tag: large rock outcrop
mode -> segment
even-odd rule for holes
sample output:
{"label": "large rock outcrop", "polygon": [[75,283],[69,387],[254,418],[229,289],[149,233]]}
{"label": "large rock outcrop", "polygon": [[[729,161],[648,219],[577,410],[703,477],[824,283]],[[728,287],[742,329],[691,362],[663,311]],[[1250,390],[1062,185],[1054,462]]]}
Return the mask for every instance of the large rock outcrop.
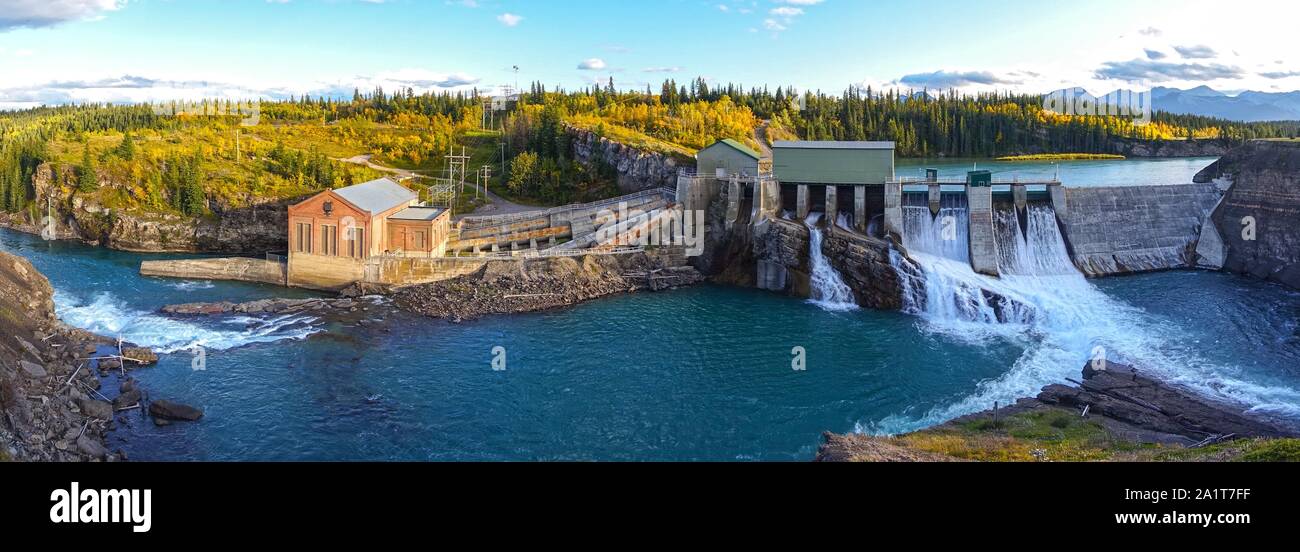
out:
{"label": "large rock outcrop", "polygon": [[572,140],[574,159],[590,166],[601,164],[616,168],[618,175],[618,186],[623,192],[628,193],[659,187],[676,187],[678,168],[694,165],[690,161],[665,154],[641,150],[609,139],[586,130],[570,127],[567,130]]}
{"label": "large rock outcrop", "polygon": [[1212,216],[1212,230],[1198,250],[1203,266],[1249,275],[1300,289],[1300,142],[1256,141],[1234,150],[1196,175],[1196,181],[1230,186]]}
{"label": "large rock outcrop", "polygon": [[1229,141],[1218,139],[1179,140],[1156,140],[1152,141],[1142,140],[1114,139],[1110,148],[1111,152],[1129,157],[1214,157],[1223,155],[1231,149],[1232,145]]}
{"label": "large rock outcrop", "polygon": [[903,283],[900,275],[891,262],[891,254],[897,254],[891,243],[885,240],[849,232],[837,227],[827,228],[823,246],[823,253],[830,264],[838,271],[845,282],[853,291],[858,304],[867,307],[886,310],[899,310],[903,308]]}
{"label": "large rock outcrop", "polygon": [[[957,418],[936,426],[897,436],[826,433],[816,461],[917,462],[968,460],[1017,461],[1089,460],[1136,461],[1212,460],[1221,461],[1246,458],[1250,450],[1266,447],[1274,440],[1297,436],[1295,430],[1242,412],[1243,406],[1220,403],[1151,377],[1131,367],[1109,362],[1104,368],[1084,367],[1082,379],[1071,386],[1056,384],[1045,386],[1037,397],[1020,399],[1013,404],[991,405],[994,409]],[[1226,442],[1220,450],[1198,447]],[[1282,440],[1282,449],[1291,450],[1293,446]]]}

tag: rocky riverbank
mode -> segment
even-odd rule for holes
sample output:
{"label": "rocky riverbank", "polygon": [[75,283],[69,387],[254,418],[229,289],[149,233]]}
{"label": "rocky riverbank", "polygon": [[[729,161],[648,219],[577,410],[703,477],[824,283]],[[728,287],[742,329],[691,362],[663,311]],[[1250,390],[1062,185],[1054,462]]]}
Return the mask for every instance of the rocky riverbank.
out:
{"label": "rocky riverbank", "polygon": [[1023,399],[1011,405],[959,418],[935,427],[894,437],[826,434],[817,456],[818,461],[1162,461],[1300,460],[1300,435],[1294,429],[1281,427],[1243,414],[1230,405],[1219,404],[1139,372],[1132,367],[1112,363],[1101,370],[1085,366],[1082,379],[1073,386],[1049,384],[1037,397]]}
{"label": "rocky riverbank", "polygon": [[504,263],[490,263],[475,273],[445,281],[402,288],[393,295],[394,303],[402,309],[424,315],[459,322],[487,315],[531,312],[573,305],[585,301],[620,293],[642,291],[657,291],[698,284],[704,277],[692,267],[679,265],[652,254],[629,255],[592,255],[575,258],[553,258]]}
{"label": "rocky riverbank", "polygon": [[[0,251],[0,460],[41,461],[112,461],[125,459],[124,453],[109,451],[107,437],[126,412],[140,408],[147,400],[146,393],[126,375],[129,370],[157,362],[157,356],[147,349],[120,348],[108,339],[62,324],[55,315],[52,289],[48,280],[24,259]],[[121,383],[110,388],[101,376],[116,372]]]}

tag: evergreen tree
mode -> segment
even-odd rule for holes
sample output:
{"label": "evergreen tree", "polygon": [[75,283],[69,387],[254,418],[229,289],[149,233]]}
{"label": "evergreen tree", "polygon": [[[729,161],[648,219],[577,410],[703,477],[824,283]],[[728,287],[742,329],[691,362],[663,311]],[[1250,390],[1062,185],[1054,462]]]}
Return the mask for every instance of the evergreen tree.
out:
{"label": "evergreen tree", "polygon": [[123,139],[116,149],[116,154],[124,160],[130,161],[134,159],[136,151],[136,149],[132,135],[130,131],[127,131],[124,135]]}
{"label": "evergreen tree", "polygon": [[81,162],[77,169],[78,180],[77,189],[81,192],[91,192],[98,188],[98,177],[94,162],[88,142],[87,142],[84,149]]}

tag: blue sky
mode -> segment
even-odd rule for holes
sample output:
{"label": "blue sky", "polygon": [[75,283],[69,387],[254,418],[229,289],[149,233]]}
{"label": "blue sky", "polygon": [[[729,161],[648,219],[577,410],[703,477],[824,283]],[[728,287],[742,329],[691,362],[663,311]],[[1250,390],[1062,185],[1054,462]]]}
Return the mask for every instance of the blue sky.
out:
{"label": "blue sky", "polygon": [[1223,90],[1289,90],[1300,88],[1300,64],[1291,41],[1300,11],[1295,2],[1233,1],[1231,10],[1216,2],[1159,0],[1060,3],[1039,1],[695,0],[0,0],[0,107],[87,100],[123,101],[205,96],[266,96],[405,86],[420,89],[492,89],[515,81],[511,67],[518,64],[520,83],[536,80],[572,89],[613,77],[619,88],[657,88],[665,77],[685,81],[700,75],[713,81],[840,91],[851,85],[1041,92],[1076,84],[1101,93],[1117,88],[1210,85]]}

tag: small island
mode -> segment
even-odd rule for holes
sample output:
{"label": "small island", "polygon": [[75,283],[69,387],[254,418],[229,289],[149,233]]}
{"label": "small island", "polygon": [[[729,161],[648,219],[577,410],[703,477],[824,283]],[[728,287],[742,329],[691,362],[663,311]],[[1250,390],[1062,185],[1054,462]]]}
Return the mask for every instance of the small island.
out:
{"label": "small island", "polygon": [[1125,160],[1126,156],[1115,154],[1087,153],[1051,153],[1049,154],[1041,154],[1019,155],[996,157],[997,161],[1019,162],[1030,161],[1062,161],[1085,160]]}

